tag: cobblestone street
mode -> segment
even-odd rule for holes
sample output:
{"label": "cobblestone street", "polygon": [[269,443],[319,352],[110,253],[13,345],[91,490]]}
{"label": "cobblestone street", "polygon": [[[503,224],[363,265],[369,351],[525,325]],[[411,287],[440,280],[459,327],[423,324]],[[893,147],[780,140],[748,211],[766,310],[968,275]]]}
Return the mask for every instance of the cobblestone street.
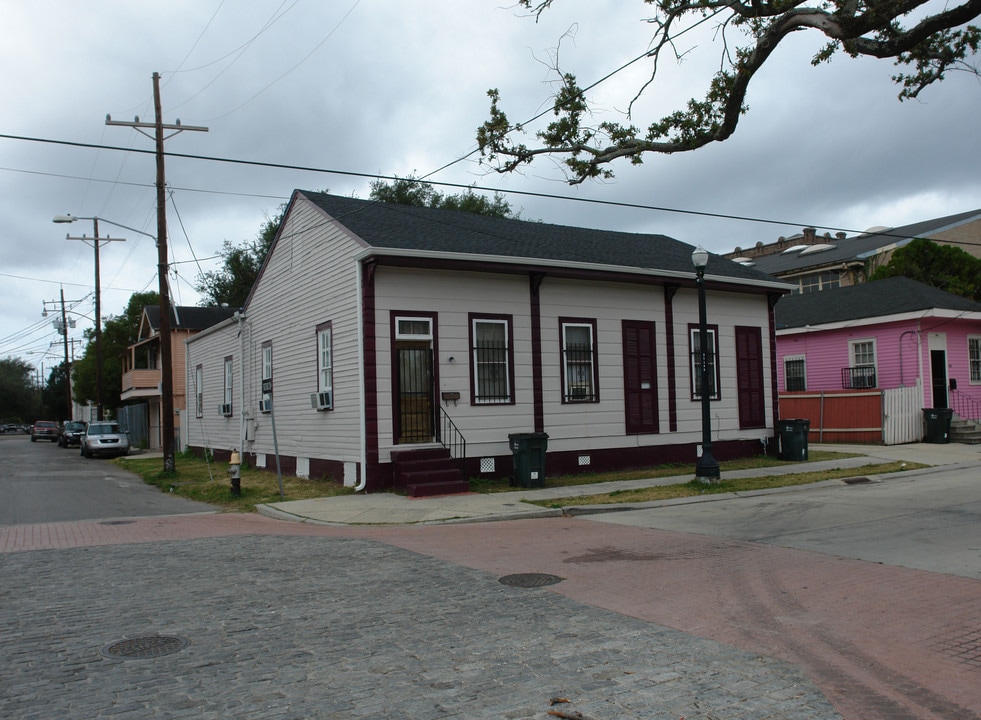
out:
{"label": "cobblestone street", "polygon": [[[605,720],[635,718],[831,720],[840,716],[813,684],[789,664],[573,600],[546,588],[507,587],[494,575],[368,539],[254,519],[230,521],[268,530],[276,525],[297,529],[295,536],[254,534],[16,552],[1,554],[4,670],[0,684],[0,717],[12,720],[64,718],[221,718],[278,719],[383,717],[388,719],[469,718],[546,718],[550,709]],[[183,649],[153,657],[117,657],[105,652],[111,644],[143,638],[173,638],[188,642]],[[208,520],[199,516],[189,524],[202,527]],[[550,707],[553,697],[570,701]]]}

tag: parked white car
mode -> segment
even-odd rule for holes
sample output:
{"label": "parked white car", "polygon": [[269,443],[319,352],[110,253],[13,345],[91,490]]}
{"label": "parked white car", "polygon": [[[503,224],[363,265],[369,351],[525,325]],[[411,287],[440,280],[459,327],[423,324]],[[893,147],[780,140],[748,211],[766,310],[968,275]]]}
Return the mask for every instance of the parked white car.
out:
{"label": "parked white car", "polygon": [[120,429],[118,423],[110,421],[90,422],[80,440],[80,453],[83,457],[90,458],[94,456],[122,456],[128,454],[130,447],[128,434]]}

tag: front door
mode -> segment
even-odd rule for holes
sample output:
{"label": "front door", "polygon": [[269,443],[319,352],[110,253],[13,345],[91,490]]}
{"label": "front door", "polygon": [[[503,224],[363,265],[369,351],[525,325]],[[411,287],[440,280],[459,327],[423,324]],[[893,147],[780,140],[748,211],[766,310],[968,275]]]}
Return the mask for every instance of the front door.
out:
{"label": "front door", "polygon": [[931,366],[931,379],[933,403],[933,408],[948,408],[948,402],[947,391],[946,352],[943,350],[930,350]]}
{"label": "front door", "polygon": [[433,409],[433,350],[428,344],[416,342],[399,342],[397,348],[397,369],[398,444],[433,442]]}
{"label": "front door", "polygon": [[655,327],[653,322],[624,320],[622,324],[623,340],[624,374],[625,423],[627,434],[658,433],[658,412],[656,378]]}

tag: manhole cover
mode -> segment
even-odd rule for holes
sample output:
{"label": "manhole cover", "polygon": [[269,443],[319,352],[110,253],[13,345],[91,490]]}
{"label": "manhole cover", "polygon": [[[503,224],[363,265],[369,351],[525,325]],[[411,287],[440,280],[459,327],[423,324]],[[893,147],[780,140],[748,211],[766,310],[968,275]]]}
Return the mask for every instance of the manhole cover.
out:
{"label": "manhole cover", "polygon": [[107,657],[116,658],[145,658],[160,657],[178,652],[189,645],[189,639],[173,636],[149,636],[118,641],[110,644],[101,649],[101,654]]}
{"label": "manhole cover", "polygon": [[524,573],[504,576],[499,579],[500,583],[508,586],[528,588],[539,587],[555,584],[561,582],[563,578],[554,575],[541,573]]}
{"label": "manhole cover", "polygon": [[113,525],[119,525],[132,524],[136,522],[133,520],[112,520],[108,521],[103,521],[98,524],[103,525],[110,526]]}

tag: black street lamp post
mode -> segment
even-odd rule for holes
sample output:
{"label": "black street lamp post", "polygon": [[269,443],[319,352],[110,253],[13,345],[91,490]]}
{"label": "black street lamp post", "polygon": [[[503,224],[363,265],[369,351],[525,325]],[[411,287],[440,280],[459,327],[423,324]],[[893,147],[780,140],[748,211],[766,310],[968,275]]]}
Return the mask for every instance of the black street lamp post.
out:
{"label": "black street lamp post", "polygon": [[704,282],[704,274],[708,260],[708,253],[700,245],[692,254],[692,260],[696,273],[696,283],[698,295],[699,325],[699,368],[702,429],[702,450],[696,464],[696,479],[703,482],[711,483],[720,481],[720,471],[718,463],[712,454],[711,425],[711,398],[709,364],[709,347],[707,323],[706,298]]}

